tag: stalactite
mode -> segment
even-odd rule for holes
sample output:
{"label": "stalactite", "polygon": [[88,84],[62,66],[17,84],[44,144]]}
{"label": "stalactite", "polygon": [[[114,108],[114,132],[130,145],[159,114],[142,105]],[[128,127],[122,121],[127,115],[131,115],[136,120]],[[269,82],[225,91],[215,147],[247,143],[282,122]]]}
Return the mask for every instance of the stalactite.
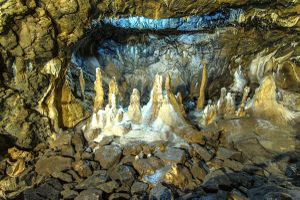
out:
{"label": "stalactite", "polygon": [[208,80],[208,74],[206,64],[205,62],[202,62],[203,66],[202,73],[202,77],[199,93],[199,97],[197,103],[197,110],[199,110],[203,109],[205,102],[205,91]]}
{"label": "stalactite", "polygon": [[80,69],[79,80],[80,83],[81,97],[83,101],[85,98],[85,81],[83,73],[83,71],[84,70]]}
{"label": "stalactite", "polygon": [[94,89],[96,94],[94,100],[94,112],[96,112],[102,108],[104,103],[104,93],[102,85],[102,76],[100,68],[96,68],[96,79],[94,83]]}

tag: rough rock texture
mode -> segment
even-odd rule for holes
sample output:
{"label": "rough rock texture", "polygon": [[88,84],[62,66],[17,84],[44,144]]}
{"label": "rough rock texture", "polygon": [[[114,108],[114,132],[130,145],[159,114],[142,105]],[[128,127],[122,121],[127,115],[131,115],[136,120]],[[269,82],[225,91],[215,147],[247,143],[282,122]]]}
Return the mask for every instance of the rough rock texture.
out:
{"label": "rough rock texture", "polygon": [[[13,0],[1,2],[0,44],[1,81],[0,93],[2,109],[9,112],[1,112],[1,121],[7,126],[1,126],[1,132],[16,138],[11,140],[21,146],[29,148],[34,146],[38,140],[44,140],[40,133],[45,133],[48,128],[57,126],[72,127],[80,120],[65,121],[68,116],[75,116],[80,118],[84,116],[80,103],[76,104],[75,113],[64,114],[65,107],[73,108],[74,104],[62,106],[60,91],[64,82],[66,69],[68,68],[71,54],[71,49],[78,40],[96,24],[91,20],[97,18],[127,16],[143,16],[156,19],[163,18],[208,14],[216,12],[222,7],[235,7],[243,10],[237,22],[247,28],[228,28],[218,33],[220,42],[215,48],[219,49],[223,46],[222,50],[217,53],[211,50],[212,54],[228,57],[234,63],[242,64],[258,53],[263,56],[268,55],[268,51],[261,51],[267,46],[273,46],[270,52],[278,48],[283,49],[277,52],[279,58],[288,52],[281,44],[285,43],[294,46],[295,52],[290,55],[294,62],[284,63],[282,70],[290,71],[288,80],[294,80],[286,82],[278,82],[283,87],[294,88],[300,84],[296,77],[290,70],[297,70],[297,39],[293,39],[299,29],[299,3],[295,1],[280,1],[274,2],[269,0],[259,1],[226,1],[157,1],[139,1],[135,2],[129,1],[100,1],[74,0],[67,2],[63,0],[55,2],[44,0],[38,3],[34,0],[26,1]],[[46,63],[55,57],[61,61],[61,66],[56,73],[46,73],[42,70]],[[42,120],[44,114],[51,118],[49,111],[54,115],[59,115],[51,121]],[[43,111],[33,112],[38,104],[44,107]],[[80,44],[91,43],[91,39],[87,37]],[[9,124],[24,124],[20,127],[10,128]],[[208,91],[213,91],[213,87],[219,83],[215,82]],[[11,113],[21,113],[22,115],[11,116]],[[232,48],[242,56],[238,58]],[[242,55],[253,55],[246,58]],[[278,77],[283,81],[286,77]],[[76,90],[73,85],[72,91]],[[224,13],[228,12],[225,8]]]}

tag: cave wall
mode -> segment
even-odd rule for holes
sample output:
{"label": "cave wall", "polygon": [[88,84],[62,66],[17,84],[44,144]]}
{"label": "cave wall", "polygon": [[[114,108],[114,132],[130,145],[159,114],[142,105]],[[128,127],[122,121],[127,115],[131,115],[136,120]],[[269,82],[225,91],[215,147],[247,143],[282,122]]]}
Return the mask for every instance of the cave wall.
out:
{"label": "cave wall", "polygon": [[[108,0],[102,1],[84,0],[58,1],[44,0],[40,1],[30,0],[2,0],[0,4],[0,70],[1,74],[0,85],[0,134],[8,135],[16,145],[25,148],[31,148],[39,141],[56,131],[61,127],[72,127],[88,116],[82,108],[80,103],[71,92],[72,85],[65,81],[73,49],[77,42],[92,32],[96,21],[103,18],[134,16],[143,16],[156,19],[174,17],[180,17],[194,15],[209,14],[228,7],[239,8],[244,10],[238,22],[237,28],[228,27],[227,34],[221,36],[225,43],[235,40],[232,45],[239,41],[235,51],[221,51],[229,58],[238,57],[242,54],[249,63],[253,56],[246,57],[254,52],[258,53],[257,46],[252,43],[263,44],[261,48],[272,48],[278,44],[282,49],[286,45],[294,47],[295,51],[291,54],[293,69],[299,69],[299,51],[298,47],[300,23],[300,3],[292,0],[273,1],[267,0],[262,1],[238,0],[202,1],[183,0],[142,0],[136,1]],[[292,87],[293,82],[284,87]],[[245,38],[240,40],[235,38]]]}

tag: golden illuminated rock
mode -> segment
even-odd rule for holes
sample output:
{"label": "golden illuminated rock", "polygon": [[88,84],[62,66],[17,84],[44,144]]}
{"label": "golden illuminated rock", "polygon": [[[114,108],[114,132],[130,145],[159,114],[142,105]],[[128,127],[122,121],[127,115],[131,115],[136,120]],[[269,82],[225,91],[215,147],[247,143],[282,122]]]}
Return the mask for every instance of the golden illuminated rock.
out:
{"label": "golden illuminated rock", "polygon": [[9,168],[8,166],[7,173],[10,177],[16,177],[20,175],[25,169],[25,161],[22,159],[18,159],[16,162],[12,163],[12,164]]}
{"label": "golden illuminated rock", "polygon": [[96,112],[102,108],[104,104],[104,93],[102,83],[102,77],[101,70],[100,68],[96,68],[96,79],[94,83],[95,96],[94,101],[94,108],[93,106],[94,112]]}
{"label": "golden illuminated rock", "polygon": [[20,150],[15,147],[10,148],[8,149],[8,153],[11,159],[13,160],[24,159],[26,161],[30,161],[34,158],[33,157],[32,153],[26,151]]}
{"label": "golden illuminated rock", "polygon": [[251,104],[249,109],[251,112],[253,116],[269,120],[277,124],[282,125],[286,125],[293,122],[296,117],[299,116],[299,113],[294,112],[285,107],[280,103],[277,101],[276,86],[274,79],[272,75],[267,75],[262,81],[260,86],[257,90],[256,88],[255,94],[252,100],[252,104]]}
{"label": "golden illuminated rock", "polygon": [[73,127],[85,118],[87,117],[87,114],[84,109],[81,105],[76,99],[73,95],[66,79],[65,81],[62,88],[61,95],[61,110],[62,122],[64,127],[71,128]]}
{"label": "golden illuminated rock", "polygon": [[172,93],[171,88],[171,78],[169,74],[170,73],[167,73],[165,81],[165,88],[167,95],[168,98],[170,103],[173,107],[175,111],[180,117],[184,117],[186,116],[185,112],[183,108],[182,102],[180,103],[179,104],[174,94]]}
{"label": "golden illuminated rock", "polygon": [[199,91],[199,96],[197,102],[197,110],[199,110],[203,109],[205,102],[205,91],[208,79],[208,74],[206,64],[205,62],[201,63],[203,64],[202,75],[201,83]]}
{"label": "golden illuminated rock", "polygon": [[133,89],[132,96],[131,94],[130,100],[130,104],[128,108],[128,115],[131,120],[135,123],[140,123],[141,121],[142,114],[141,113],[140,98],[140,94],[138,90],[137,89]]}

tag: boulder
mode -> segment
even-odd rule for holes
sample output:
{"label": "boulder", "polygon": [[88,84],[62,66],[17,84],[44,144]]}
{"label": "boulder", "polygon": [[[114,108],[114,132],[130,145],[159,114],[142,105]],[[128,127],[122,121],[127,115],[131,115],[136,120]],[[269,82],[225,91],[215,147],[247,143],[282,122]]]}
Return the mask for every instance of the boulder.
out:
{"label": "boulder", "polygon": [[122,154],[122,150],[119,146],[113,145],[108,145],[101,147],[95,151],[95,160],[98,161],[103,169],[107,169],[115,164],[117,164],[120,160]]}
{"label": "boulder", "polygon": [[45,175],[50,175],[57,172],[61,172],[65,170],[71,169],[72,165],[72,159],[70,158],[59,156],[51,156],[47,158],[42,158],[38,160],[35,166],[35,170],[38,174]]}
{"label": "boulder", "polygon": [[23,196],[24,196],[24,200],[41,200],[45,199],[52,200],[59,200],[60,198],[60,194],[63,188],[59,181],[56,179],[50,179],[45,183],[35,188],[31,188],[24,191]]}
{"label": "boulder", "polygon": [[148,188],[148,184],[138,181],[135,181],[131,187],[131,194],[140,194],[146,192]]}
{"label": "boulder", "polygon": [[182,164],[184,163],[186,159],[186,155],[184,150],[176,148],[168,147],[163,152],[159,151],[154,154],[167,164],[176,164],[180,163]]}
{"label": "boulder", "polygon": [[87,189],[89,190],[85,190],[81,192],[80,193],[75,199],[76,200],[98,200],[102,199],[102,194],[104,193],[100,190],[94,189]]}
{"label": "boulder", "polygon": [[162,185],[163,184],[159,184],[157,185],[152,189],[151,189],[149,197],[150,200],[157,200],[159,199],[164,200],[162,199],[167,200],[174,200],[174,197],[172,191],[168,188]]}

